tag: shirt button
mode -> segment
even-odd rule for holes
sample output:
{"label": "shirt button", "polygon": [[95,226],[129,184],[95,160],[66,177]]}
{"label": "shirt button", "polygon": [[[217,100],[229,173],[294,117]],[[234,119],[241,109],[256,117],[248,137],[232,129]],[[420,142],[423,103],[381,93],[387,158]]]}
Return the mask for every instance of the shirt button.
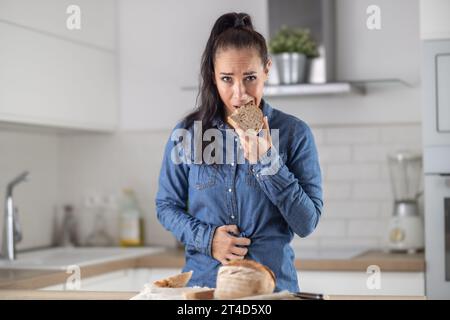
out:
{"label": "shirt button", "polygon": [[228,192],[232,192],[232,189],[230,188],[229,187]]}
{"label": "shirt button", "polygon": [[259,174],[256,174],[257,179],[259,176]]}
{"label": "shirt button", "polygon": [[231,166],[234,166],[234,163],[231,163]]}
{"label": "shirt button", "polygon": [[230,217],[233,219],[236,217],[234,215]]}

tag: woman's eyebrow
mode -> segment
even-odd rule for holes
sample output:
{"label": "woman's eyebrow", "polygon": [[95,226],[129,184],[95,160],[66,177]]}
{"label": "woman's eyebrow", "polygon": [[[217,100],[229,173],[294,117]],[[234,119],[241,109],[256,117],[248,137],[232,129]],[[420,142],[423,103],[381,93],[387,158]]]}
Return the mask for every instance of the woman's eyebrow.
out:
{"label": "woman's eyebrow", "polygon": [[[247,71],[249,72],[244,72],[243,75],[250,75],[258,73],[255,71]],[[234,75],[234,73],[222,72],[219,73],[222,75]]]}

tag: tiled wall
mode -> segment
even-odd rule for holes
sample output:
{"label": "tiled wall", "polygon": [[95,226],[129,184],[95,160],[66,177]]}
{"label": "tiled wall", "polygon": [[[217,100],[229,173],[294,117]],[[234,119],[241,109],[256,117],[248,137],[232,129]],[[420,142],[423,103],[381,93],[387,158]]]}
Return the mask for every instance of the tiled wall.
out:
{"label": "tiled wall", "polygon": [[[32,173],[30,181],[18,187],[15,194],[23,225],[24,239],[18,249],[50,245],[55,205],[68,202],[76,205],[81,222],[81,236],[86,237],[92,229],[92,212],[88,212],[82,208],[84,196],[91,194],[119,194],[122,188],[128,186],[135,187],[146,218],[146,236],[148,244],[175,246],[176,242],[169,232],[165,231],[156,219],[154,201],[157,188],[157,182],[163,149],[170,131],[150,132],[124,132],[112,135],[106,134],[73,134],[61,135],[49,133],[6,130],[0,130],[0,187],[4,192],[7,181],[22,170],[27,169]],[[387,225],[392,209],[392,196],[386,157],[388,153],[398,149],[407,149],[421,150],[421,125],[378,125],[374,126],[342,126],[312,127],[318,148],[324,180],[324,210],[319,226],[313,234],[303,239],[295,238],[293,245],[304,248],[313,248],[382,247]],[[107,212],[109,232],[117,237],[117,212]],[[1,200],[3,214],[4,199],[2,195]]]}
{"label": "tiled wall", "polygon": [[387,155],[392,152],[403,149],[421,150],[421,125],[378,125],[376,126],[318,127],[313,129],[317,143],[323,176],[324,198],[324,208],[321,221],[316,231],[305,239],[295,238],[294,246],[318,248],[367,246],[384,248],[389,218],[392,213],[393,198],[387,162]]}
{"label": "tiled wall", "polygon": [[[318,248],[339,247],[382,247],[388,218],[391,214],[392,198],[386,158],[388,153],[398,149],[409,148],[421,150],[421,125],[372,126],[312,127],[318,147],[324,178],[324,199],[325,205],[322,219],[317,230],[306,239],[295,238],[294,246]],[[154,198],[157,190],[157,180],[163,148],[168,137],[169,131],[159,132],[126,132],[112,136],[106,135],[73,135],[63,138],[61,146],[63,200],[79,202],[87,192],[116,193],[124,186],[135,187],[147,218],[146,229],[147,241],[152,244],[175,245],[171,235],[161,227],[155,216]]]}
{"label": "tiled wall", "polygon": [[[25,239],[19,244],[18,249],[50,245],[56,204],[75,203],[80,218],[81,236],[85,238],[91,231],[93,226],[92,212],[85,211],[82,206],[85,196],[92,194],[119,194],[121,189],[128,186],[135,188],[144,211],[147,243],[172,246],[176,243],[170,233],[164,230],[156,219],[154,202],[162,152],[170,131],[150,132],[124,132],[112,135],[106,134],[75,134],[61,135],[36,131],[1,130],[0,131],[0,182],[3,195],[7,183],[14,175],[26,169],[31,172],[30,181],[17,187],[15,197],[19,210]],[[386,158],[388,153],[400,149],[421,150],[421,125],[378,125],[371,126],[312,127],[318,148],[324,181],[324,210],[319,226],[313,234],[303,239],[295,238],[293,245],[300,248],[371,247],[383,247],[387,224],[392,211],[392,195]],[[107,212],[108,227],[111,234],[117,236],[117,212]],[[1,211],[0,228],[3,223],[4,194],[0,199]]]}
{"label": "tiled wall", "polygon": [[[165,231],[156,218],[154,202],[157,189],[157,182],[164,148],[171,131],[151,132],[143,132],[133,131],[111,135],[107,134],[71,134],[62,138],[60,147],[61,157],[61,198],[64,202],[73,203],[76,207],[82,224],[81,238],[87,237],[93,228],[93,221],[92,212],[83,207],[84,197],[91,195],[113,195],[120,201],[121,190],[125,187],[130,187],[135,190],[144,214],[145,222],[145,238],[147,244],[174,246],[176,242],[169,232]],[[118,241],[118,216],[117,211],[111,210],[106,212],[110,234]]]}

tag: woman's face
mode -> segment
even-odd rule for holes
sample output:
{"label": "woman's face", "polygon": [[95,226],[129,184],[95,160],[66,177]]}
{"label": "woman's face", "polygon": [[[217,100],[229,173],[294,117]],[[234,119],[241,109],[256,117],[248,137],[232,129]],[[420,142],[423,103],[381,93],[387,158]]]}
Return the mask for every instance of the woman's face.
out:
{"label": "woman's face", "polygon": [[260,57],[256,49],[247,48],[243,49],[228,48],[223,50],[218,50],[215,57],[214,66],[215,71],[214,78],[219,95],[225,106],[225,116],[229,115],[238,108],[252,101],[255,105],[259,106],[263,95],[264,82],[268,79],[268,74],[271,64],[270,59],[266,66],[263,65]]}

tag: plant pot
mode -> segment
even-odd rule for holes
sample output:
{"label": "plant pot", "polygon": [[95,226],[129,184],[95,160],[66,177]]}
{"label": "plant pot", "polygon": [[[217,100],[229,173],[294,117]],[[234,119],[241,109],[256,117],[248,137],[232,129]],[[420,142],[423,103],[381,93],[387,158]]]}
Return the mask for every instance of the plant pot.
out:
{"label": "plant pot", "polygon": [[306,64],[307,60],[305,54],[295,53],[283,53],[275,55],[275,59],[277,66],[279,77],[281,84],[293,84],[300,83],[304,82],[306,71]]}

